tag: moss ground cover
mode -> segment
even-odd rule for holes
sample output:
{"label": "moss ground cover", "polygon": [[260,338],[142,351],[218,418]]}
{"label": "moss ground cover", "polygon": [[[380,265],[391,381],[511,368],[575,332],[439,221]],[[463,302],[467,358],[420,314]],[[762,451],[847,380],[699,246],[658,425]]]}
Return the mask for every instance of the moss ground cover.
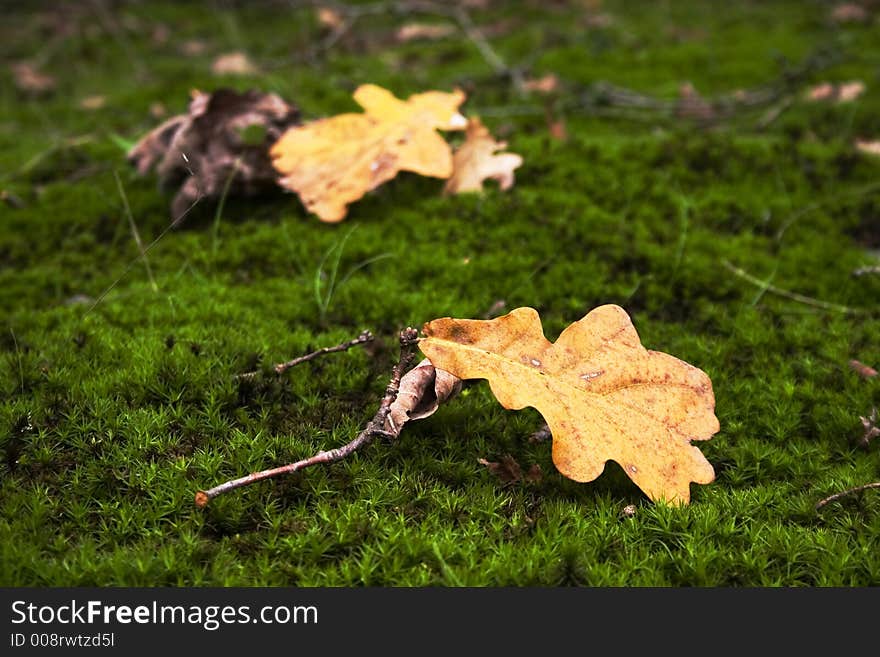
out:
{"label": "moss ground cover", "polygon": [[[611,24],[587,24],[581,3],[492,3],[471,13],[505,61],[565,79],[556,111],[566,121],[567,141],[550,137],[542,95],[518,96],[466,38],[398,44],[389,37],[410,15],[369,14],[327,52],[309,52],[324,34],[311,9],[285,3],[94,3],[87,8],[13,7],[0,29],[3,62],[35,60],[58,80],[54,94],[34,98],[15,89],[7,65],[0,91],[0,186],[23,203],[0,208],[0,585],[321,585],[860,586],[880,584],[880,497],[874,490],[815,511],[815,502],[831,493],[880,479],[880,445],[858,448],[862,416],[877,403],[877,379],[862,380],[846,363],[880,364],[879,277],[851,273],[875,262],[880,238],[880,159],[854,150],[854,138],[880,138],[880,49],[876,23],[835,24],[825,2],[760,2],[643,4],[603,2]],[[502,410],[484,383],[474,384],[428,419],[408,425],[396,443],[379,443],[343,462],[232,492],[199,511],[192,502],[195,490],[349,441],[373,414],[396,356],[396,331],[440,316],[479,317],[498,300],[539,309],[549,339],[597,305],[617,302],[629,311],[645,345],[677,356],[705,370],[713,380],[721,432],[700,447],[717,471],[715,483],[692,487],[692,504],[679,508],[651,504],[612,462],[592,484],[570,482],[554,471],[548,445],[526,440],[542,423],[537,412]],[[170,194],[129,169],[123,148],[156,124],[149,107],[160,101],[171,114],[184,110],[190,88],[254,88],[278,92],[312,118],[355,109],[349,93],[362,82],[381,84],[401,97],[428,89],[466,88],[465,114],[477,114],[525,160],[511,191],[442,198],[440,181],[403,175],[351,206],[343,224],[323,225],[287,193],[199,205],[141,258],[125,210],[126,200],[142,240],[149,245],[167,229]],[[673,98],[686,80],[708,96],[769,84],[807,62],[817,63],[771,121],[763,109],[706,127],[657,113],[634,116],[578,109],[575,89],[602,80],[658,98]],[[329,356],[276,376],[237,381],[233,376],[354,337],[365,328],[377,335],[376,348]],[[805,103],[804,84],[863,79],[867,91],[853,103]],[[541,481],[505,486],[477,462],[507,454],[544,472]],[[209,67],[216,54],[246,51],[260,70],[246,77],[214,76]],[[106,99],[99,109],[83,110],[79,101],[97,94]],[[335,287],[328,297],[328,266],[340,254]],[[782,289],[834,306],[825,307],[782,296]],[[182,54],[193,40],[204,45],[202,54]]]}

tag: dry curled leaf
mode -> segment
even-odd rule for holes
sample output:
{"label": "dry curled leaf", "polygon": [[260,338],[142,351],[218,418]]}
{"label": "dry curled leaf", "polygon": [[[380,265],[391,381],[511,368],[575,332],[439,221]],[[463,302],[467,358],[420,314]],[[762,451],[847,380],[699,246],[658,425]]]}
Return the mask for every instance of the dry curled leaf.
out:
{"label": "dry curled leaf", "polygon": [[155,168],[164,185],[182,184],[172,203],[171,212],[176,221],[198,198],[218,199],[223,193],[249,195],[275,188],[275,172],[268,156],[268,146],[288,127],[298,121],[298,110],[275,94],[265,94],[255,91],[238,92],[222,89],[211,94],[195,92],[187,114],[171,117],[145,136],[129,151],[128,158],[142,175]]}
{"label": "dry curled leaf", "polygon": [[423,419],[433,414],[441,404],[453,397],[461,390],[462,383],[460,379],[443,370],[435,368],[428,359],[424,359],[401,378],[398,395],[390,407],[384,429],[388,432],[398,436],[406,421]]}
{"label": "dry curled leaf", "polygon": [[860,420],[862,424],[864,431],[863,435],[859,441],[860,446],[866,448],[870,446],[871,441],[880,435],[880,429],[877,425],[878,417],[876,408],[872,408],[871,413],[867,416],[860,416]]}
{"label": "dry curled leaf", "polygon": [[452,93],[431,91],[414,95],[404,102],[380,86],[368,84],[357,88],[353,97],[364,109],[365,113],[348,113],[315,121],[289,130],[270,148],[274,166],[281,175],[280,184],[298,194],[305,207],[327,223],[344,220],[348,205],[404,170],[425,176],[448,178],[453,172],[451,149],[436,129],[451,130],[464,128],[467,122],[457,109],[465,100],[464,92],[457,90]]}
{"label": "dry curled leaf", "polygon": [[400,27],[395,33],[395,39],[399,42],[404,43],[416,40],[435,40],[447,37],[455,32],[455,28],[451,24],[433,23],[409,23]]}
{"label": "dry curled leaf", "polygon": [[507,409],[535,408],[543,415],[552,433],[552,458],[559,472],[572,479],[586,483],[601,475],[607,460],[614,460],[652,500],[689,503],[691,482],[705,484],[715,480],[713,467],[691,441],[708,439],[719,430],[711,381],[703,371],[668,354],[644,349],[627,313],[615,304],[596,308],[563,331],[554,344],[545,339],[537,310],[522,307],[494,320],[437,319],[425,324],[420,348],[435,366],[463,379],[485,378],[499,402]]}
{"label": "dry curled leaf", "polygon": [[538,464],[534,464],[524,473],[519,463],[509,454],[504,454],[499,462],[495,462],[489,461],[483,458],[478,458],[478,463],[486,467],[490,473],[499,478],[504,485],[514,484],[523,481],[531,483],[540,483],[542,476],[541,468]]}
{"label": "dry curled leaf", "polygon": [[468,121],[465,141],[453,154],[454,172],[444,187],[444,193],[453,194],[482,191],[484,179],[493,179],[498,181],[500,189],[507,190],[514,184],[514,170],[523,164],[522,156],[511,153],[495,153],[506,148],[508,143],[501,141],[496,141],[478,118],[473,118]]}

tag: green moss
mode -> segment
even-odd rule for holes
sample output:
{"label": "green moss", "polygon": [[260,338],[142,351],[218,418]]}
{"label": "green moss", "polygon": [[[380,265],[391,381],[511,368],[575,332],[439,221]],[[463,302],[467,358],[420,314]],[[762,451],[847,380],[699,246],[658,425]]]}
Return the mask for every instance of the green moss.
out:
{"label": "green moss", "polygon": [[[852,139],[880,137],[877,46],[869,26],[829,24],[822,3],[740,3],[719,13],[700,3],[606,3],[612,25],[582,29],[579,4],[495,3],[473,15],[478,24],[513,26],[490,40],[503,58],[564,77],[568,91],[601,80],[671,99],[685,80],[707,95],[770,83],[814,55],[827,65],[808,81],[864,79],[868,90],[855,104],[808,104],[794,94],[779,118],[762,126],[760,111],[707,130],[657,114],[634,120],[579,111],[576,103],[560,102],[570,139],[556,142],[547,133],[542,97],[517,98],[466,39],[388,45],[401,16],[369,16],[326,56],[304,57],[320,32],[311,12],[252,4],[236,13],[165,3],[121,5],[112,26],[81,9],[72,13],[73,34],[46,42],[44,12],[20,9],[0,30],[5,60],[41,57],[60,85],[48,98],[30,98],[0,84],[0,185],[26,204],[0,213],[0,584],[31,585],[860,586],[880,583],[880,498],[871,492],[814,511],[815,502],[830,493],[878,479],[880,451],[856,447],[863,416],[877,403],[877,380],[862,380],[846,365],[850,358],[880,364],[879,276],[853,277],[853,269],[876,261],[880,160],[854,151]],[[497,300],[538,308],[550,339],[599,303],[618,303],[630,311],[645,346],[674,354],[710,373],[722,432],[699,446],[716,468],[716,482],[692,488],[693,503],[683,509],[651,504],[614,463],[592,484],[569,482],[553,468],[549,444],[527,442],[542,420],[534,410],[505,411],[483,383],[475,383],[431,418],[409,425],[395,443],[379,442],[344,462],[245,488],[195,509],[195,490],[349,441],[372,416],[396,356],[396,331],[440,316],[479,317]],[[443,198],[440,181],[404,174],[355,203],[343,225],[326,225],[307,215],[292,194],[226,200],[221,217],[209,203],[199,204],[180,227],[167,232],[170,191],[132,173],[118,142],[136,139],[156,123],[148,108],[158,100],[173,114],[185,108],[189,90],[227,85],[277,91],[298,104],[307,119],[355,109],[350,91],[363,82],[382,84],[402,96],[428,88],[468,90],[467,113],[477,113],[525,159],[513,190]],[[365,328],[377,334],[377,348],[325,357],[276,378],[267,366],[354,336]],[[506,454],[543,471],[542,481],[505,487],[477,462]],[[209,66],[216,54],[242,48],[262,71],[248,78],[213,78]],[[323,255],[337,247],[340,274],[331,299],[315,299]],[[118,174],[146,244],[155,291],[128,226],[113,173]],[[778,289],[856,310],[849,314],[793,300]],[[206,41],[205,54],[186,57],[178,49],[190,38]],[[93,93],[106,96],[104,108],[86,112],[77,101]],[[171,29],[166,43],[151,37],[157,22]],[[233,377],[254,368],[263,372],[252,381]]]}

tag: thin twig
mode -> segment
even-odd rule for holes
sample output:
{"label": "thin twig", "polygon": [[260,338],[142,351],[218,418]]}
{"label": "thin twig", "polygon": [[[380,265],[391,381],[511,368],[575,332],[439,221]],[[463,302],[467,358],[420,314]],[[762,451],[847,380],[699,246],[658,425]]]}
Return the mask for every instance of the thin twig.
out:
{"label": "thin twig", "polygon": [[767,110],[757,123],[757,127],[762,130],[766,129],[774,122],[788,109],[792,106],[794,100],[792,96],[789,96]]}
{"label": "thin twig", "polygon": [[862,492],[869,489],[880,488],[880,481],[870,483],[843,491],[822,499],[816,504],[815,509],[817,510],[829,503],[850,495]]}
{"label": "thin twig", "polygon": [[729,270],[736,275],[766,291],[788,299],[814,307],[846,314],[863,314],[867,312],[865,309],[856,308],[824,301],[779,288],[755,277],[726,260],[722,260],[722,264]]}
{"label": "thin twig", "polygon": [[377,437],[390,435],[384,428],[389,411],[398,394],[401,378],[410,365],[415,355],[415,348],[418,341],[418,330],[411,328],[407,328],[400,332],[400,354],[399,361],[394,367],[383,398],[376,413],[363,430],[350,442],[338,448],[326,451],[321,451],[310,457],[287,465],[250,474],[244,477],[231,480],[205,491],[197,491],[194,501],[199,508],[206,506],[210,500],[223,493],[253,483],[281,475],[293,473],[313,465],[333,463],[342,460],[357,450],[368,445]]}
{"label": "thin twig", "polygon": [[336,3],[320,2],[314,6],[326,6],[332,8],[341,18],[340,22],[328,35],[309,51],[308,58],[312,59],[323,53],[328,51],[353,29],[358,20],[366,16],[387,14],[406,15],[421,14],[451,19],[467,39],[472,43],[495,74],[499,76],[509,78],[519,95],[524,94],[524,80],[521,70],[509,67],[499,54],[492,47],[483,33],[473,21],[470,15],[464,7],[460,6],[451,7],[444,3],[427,0],[391,0],[352,6]]}
{"label": "thin twig", "polygon": [[517,93],[524,95],[525,87],[522,73],[517,69],[511,69],[491,46],[483,33],[473,22],[467,11],[462,6],[456,6],[452,14],[465,36],[470,40],[498,76],[509,77]]}
{"label": "thin twig", "polygon": [[[370,331],[364,330],[355,338],[331,347],[325,347],[283,363],[279,363],[273,366],[274,371],[278,374],[282,374],[289,369],[304,362],[312,360],[322,355],[336,352],[345,351],[354,346],[367,343],[373,341],[374,337]],[[246,379],[254,378],[260,372],[256,371],[251,371],[234,376],[235,378]]]}

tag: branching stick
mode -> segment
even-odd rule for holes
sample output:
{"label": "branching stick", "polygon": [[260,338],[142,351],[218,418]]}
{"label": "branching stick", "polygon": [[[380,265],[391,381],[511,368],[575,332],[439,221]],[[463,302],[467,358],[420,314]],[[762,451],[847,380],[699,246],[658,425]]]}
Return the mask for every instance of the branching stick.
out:
{"label": "branching stick", "polygon": [[[352,347],[373,341],[374,337],[369,330],[365,330],[355,338],[331,347],[325,347],[286,362],[276,364],[272,367],[277,374],[281,374],[285,372],[289,369],[304,362],[312,360],[322,355],[335,352],[346,351]],[[237,375],[236,378],[249,379],[254,378],[258,373],[258,371],[252,371]]]}
{"label": "branching stick", "polygon": [[399,361],[394,367],[383,398],[376,413],[363,430],[352,441],[338,448],[320,452],[308,458],[286,465],[250,474],[244,477],[231,480],[207,490],[197,492],[195,498],[196,505],[201,508],[206,506],[210,500],[223,493],[266,479],[296,472],[310,466],[340,461],[362,447],[369,445],[378,436],[391,436],[384,429],[385,422],[391,406],[397,396],[402,376],[408,370],[415,355],[415,347],[418,342],[418,330],[411,328],[402,330],[399,337],[401,347]]}
{"label": "branching stick", "polygon": [[856,487],[834,494],[823,499],[818,502],[815,507],[817,510],[829,503],[850,495],[862,492],[869,489],[876,488],[880,488],[880,481],[877,481]]}

